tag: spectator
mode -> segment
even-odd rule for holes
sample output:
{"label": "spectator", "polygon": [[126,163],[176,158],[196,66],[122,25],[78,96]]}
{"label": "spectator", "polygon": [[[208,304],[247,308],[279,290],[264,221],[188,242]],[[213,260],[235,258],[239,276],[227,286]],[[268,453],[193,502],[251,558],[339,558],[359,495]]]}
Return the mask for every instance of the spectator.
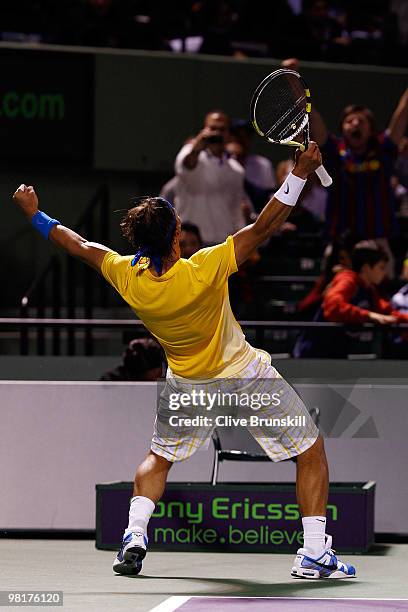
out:
{"label": "spectator", "polygon": [[[308,178],[306,185],[303,189],[297,204],[291,215],[291,220],[298,219],[298,228],[302,231],[316,231],[321,223],[325,220],[327,200],[327,190],[321,184],[316,175]],[[286,159],[278,163],[276,170],[276,181],[278,189],[282,184],[293,167],[293,159]]]}
{"label": "spectator", "polygon": [[228,235],[233,234],[245,224],[242,206],[246,198],[244,191],[244,170],[240,164],[229,156],[226,150],[226,144],[229,139],[230,120],[224,112],[216,110],[206,114],[203,128],[193,140],[183,146],[176,159],[175,168],[178,179],[175,204],[180,216],[197,225],[200,229],[204,243],[211,244],[224,241]]}
{"label": "spectator", "polygon": [[408,3],[404,0],[391,0],[391,9],[394,14],[397,15],[400,34],[400,41],[403,46],[408,44]]}
{"label": "spectator", "polygon": [[320,307],[322,302],[325,290],[332,281],[335,275],[340,271],[351,268],[352,264],[351,256],[352,250],[357,241],[356,238],[346,231],[341,236],[326,247],[322,264],[322,272],[312,289],[299,303],[297,309],[303,318],[313,318],[317,311]]}
{"label": "spectator", "polygon": [[407,220],[408,216],[408,138],[403,136],[398,147],[398,157],[395,163],[392,181],[392,185],[397,203],[398,215],[400,223]]}
{"label": "spectator", "polygon": [[403,280],[408,282],[408,253],[407,253],[404,260],[402,264],[402,269],[400,278]]}
{"label": "spectator", "polygon": [[347,9],[347,27],[352,42],[350,59],[362,63],[383,64],[398,61],[398,45],[400,41],[400,36],[397,16],[390,10],[390,0],[361,0],[350,3]]}
{"label": "spectator", "polygon": [[344,270],[336,275],[323,300],[323,311],[325,320],[347,323],[360,323],[371,321],[382,324],[392,323],[401,318],[392,308],[391,303],[379,296],[376,287],[382,283],[386,274],[386,265],[388,258],[387,253],[373,241],[361,241],[354,247],[352,255],[352,270]]}
{"label": "spectator", "polygon": [[174,176],[162,186],[161,190],[159,195],[170,202],[174,205],[176,197],[178,184],[178,177]]}
{"label": "spectator", "polygon": [[[407,283],[399,289],[399,291],[394,294],[391,299],[391,304],[393,308],[400,313],[404,314],[408,317],[408,253],[402,265],[401,279]],[[408,332],[406,331],[400,333],[393,333],[392,340],[387,347],[392,358],[399,359],[408,359]]]}
{"label": "spectator", "polygon": [[[322,306],[315,318],[316,321],[338,322],[351,325],[372,322],[382,325],[389,325],[397,321],[408,322],[408,316],[393,309],[391,302],[380,297],[377,288],[386,276],[388,256],[374,241],[362,241],[354,247],[352,255],[352,269],[340,271],[334,278],[324,295]],[[335,329],[313,334],[308,332],[301,335],[295,346],[294,355],[298,357],[323,357],[342,358],[347,357],[350,333],[342,329]]]}
{"label": "spectator", "polygon": [[245,190],[251,200],[256,211],[260,212],[269,199],[276,184],[275,176],[272,164],[269,159],[263,156],[251,153],[251,149],[253,130],[252,126],[248,122],[241,120],[233,122],[231,130],[231,139],[226,148],[231,155],[245,168]]}
{"label": "spectator", "polygon": [[[324,319],[348,323],[359,323],[370,321],[384,325],[399,321],[407,323],[408,318],[403,309],[395,309],[394,304],[380,297],[376,287],[385,279],[387,254],[373,242],[365,241],[357,244],[353,252],[353,271],[340,273],[334,280],[332,287],[328,290],[323,302]],[[400,334],[394,335],[390,347],[393,354],[398,347],[400,355],[406,348],[405,341]]]}
{"label": "spectator", "polygon": [[392,296],[391,302],[394,309],[402,313],[408,314],[408,284],[406,284],[396,293]]}
{"label": "spectator", "polygon": [[397,179],[399,185],[401,185],[407,192],[408,188],[408,137],[403,137],[400,141],[398,148],[398,156],[395,165],[394,169],[394,173]]}
{"label": "spectator", "polygon": [[303,0],[302,7],[302,13],[294,18],[289,30],[291,46],[295,55],[299,55],[303,59],[318,61],[324,60],[333,61],[348,61],[348,47],[350,43],[350,39],[345,31],[342,29],[341,24],[330,16],[328,10],[328,2],[325,0]]}
{"label": "spectator", "polygon": [[58,18],[58,13],[54,4],[48,0],[37,0],[33,2],[29,0],[2,0],[1,7],[0,40],[7,42],[30,43],[46,43],[49,39],[50,31],[55,27],[54,25]]}
{"label": "spectator", "polygon": [[[177,195],[178,184],[179,182],[179,178],[176,174],[164,184],[161,189],[159,195],[173,204],[174,206]],[[186,140],[184,144],[191,143],[195,138],[191,137]]]}
{"label": "spectator", "polygon": [[[80,23],[71,22],[71,30],[70,34],[74,41],[77,36],[78,43],[86,46],[105,47],[115,47],[119,46],[119,38],[121,14],[117,9],[113,0],[88,0],[81,5],[83,13]],[[66,6],[67,10],[72,9]],[[64,26],[66,25],[64,20]]]}
{"label": "spectator", "polygon": [[[387,130],[381,133],[376,132],[373,113],[366,107],[361,105],[349,105],[343,111],[341,117],[342,136],[338,138],[329,134],[323,121],[319,114],[312,110],[312,129],[313,137],[322,148],[325,164],[335,180],[329,191],[327,215],[327,229],[332,238],[348,228],[363,239],[376,239],[387,252],[392,263],[392,256],[388,240],[397,233],[396,208],[395,196],[392,187],[393,163],[397,154],[397,147],[403,136],[408,122],[408,90],[406,88],[392,116]],[[393,277],[392,265],[390,264],[388,274]]]}
{"label": "spectator", "polygon": [[282,44],[287,44],[287,34],[290,23],[293,17],[293,13],[286,0],[273,0],[273,2],[265,2],[265,0],[241,0],[236,29],[237,40],[264,43],[267,50],[267,43],[270,42],[271,46],[271,55],[274,57],[284,57],[285,53],[281,54]]}
{"label": "spectator", "polygon": [[276,0],[269,2],[263,0],[208,0],[171,2],[162,0],[51,0],[3,0],[0,37],[3,41],[81,45],[206,53],[239,57],[260,56],[285,57],[289,52],[298,51],[304,59],[398,65],[406,65],[408,34],[408,13],[406,0],[360,0],[356,2],[341,0]]}
{"label": "spectator", "polygon": [[[324,215],[326,204],[326,190],[322,188],[316,176],[314,176],[309,178],[299,198],[296,206],[291,213],[289,219],[281,226],[281,231],[300,231],[306,233],[317,233],[321,227],[321,219]],[[276,171],[277,189],[283,184],[287,176],[293,167],[293,159],[282,160],[277,166]]]}
{"label": "spectator", "polygon": [[163,355],[161,347],[153,338],[140,338],[131,340],[124,353],[122,364],[102,375],[100,381],[109,381],[113,382],[124,381],[155,381],[162,377]]}
{"label": "spectator", "polygon": [[207,24],[206,29],[200,49],[200,53],[219,55],[234,55],[234,50],[232,44],[232,33],[234,24],[236,17],[230,1],[224,0],[207,0],[206,6],[207,20]]}
{"label": "spectator", "polygon": [[198,227],[194,224],[186,222],[187,223],[182,223],[181,228],[180,245],[181,257],[188,259],[203,247],[202,242],[200,231]]}
{"label": "spectator", "polygon": [[329,135],[321,116],[313,110],[312,129],[315,139],[324,147],[326,164],[335,175],[333,187],[330,191],[328,210],[329,228],[332,236],[349,227],[366,239],[378,238],[390,235],[395,225],[394,200],[390,182],[393,161],[397,153],[397,147],[404,134],[408,118],[408,88],[403,94],[396,109],[393,114],[387,130],[379,134],[376,133],[373,113],[366,107],[359,105],[349,105],[343,111],[341,117],[342,138]]}

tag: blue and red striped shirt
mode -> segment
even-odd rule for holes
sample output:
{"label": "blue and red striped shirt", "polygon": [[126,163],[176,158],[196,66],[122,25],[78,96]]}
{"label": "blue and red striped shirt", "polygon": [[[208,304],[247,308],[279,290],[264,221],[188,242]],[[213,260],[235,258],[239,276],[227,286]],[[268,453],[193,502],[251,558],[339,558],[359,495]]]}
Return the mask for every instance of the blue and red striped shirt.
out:
{"label": "blue and red striped shirt", "polygon": [[385,132],[372,138],[366,152],[359,154],[353,153],[347,146],[344,139],[330,136],[322,149],[325,164],[333,179],[333,185],[329,190],[326,220],[326,228],[331,238],[337,236],[347,228],[362,239],[371,239],[383,237],[388,237],[397,234],[396,203],[391,184],[391,178],[398,149]]}

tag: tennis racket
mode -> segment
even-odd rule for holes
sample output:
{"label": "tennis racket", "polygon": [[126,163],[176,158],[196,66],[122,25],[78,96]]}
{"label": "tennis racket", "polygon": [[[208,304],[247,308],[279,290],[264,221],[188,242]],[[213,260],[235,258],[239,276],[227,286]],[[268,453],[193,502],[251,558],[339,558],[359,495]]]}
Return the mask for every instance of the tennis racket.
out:
{"label": "tennis racket", "polygon": [[[253,94],[250,107],[252,124],[259,135],[265,138],[271,143],[296,147],[303,151],[307,149],[309,142],[311,102],[310,91],[304,80],[296,71],[288,69],[279,69],[267,76],[259,85]],[[333,180],[322,165],[315,170],[323,186],[327,187],[332,184]]]}

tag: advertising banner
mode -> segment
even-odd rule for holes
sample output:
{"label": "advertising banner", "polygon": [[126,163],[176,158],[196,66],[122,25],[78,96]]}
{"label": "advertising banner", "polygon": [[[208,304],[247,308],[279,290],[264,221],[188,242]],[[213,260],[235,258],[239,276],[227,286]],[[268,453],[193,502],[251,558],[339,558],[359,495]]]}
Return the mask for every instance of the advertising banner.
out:
{"label": "advertising banner", "polygon": [[0,86],[0,138],[5,145],[0,152],[0,158],[11,162],[31,160],[35,148],[35,159],[41,162],[46,161],[50,162],[67,161],[91,165],[93,149],[94,64],[93,54],[77,53],[47,52],[39,50],[23,50],[1,49],[0,56],[1,79]]}
{"label": "advertising banner", "polygon": [[[296,500],[295,485],[291,483],[273,484],[266,483],[236,484],[221,483],[215,486],[199,483],[168,483],[164,497],[157,504],[148,528],[149,550],[180,551],[267,552],[292,552],[303,545],[303,533],[300,513]],[[335,483],[330,486],[329,501],[327,510],[328,532],[332,536],[337,550],[344,552],[365,552],[374,541],[374,501],[375,483]],[[127,526],[129,503],[132,493],[133,483],[97,484],[97,508],[96,547],[103,549],[116,549],[120,544],[124,530]]]}

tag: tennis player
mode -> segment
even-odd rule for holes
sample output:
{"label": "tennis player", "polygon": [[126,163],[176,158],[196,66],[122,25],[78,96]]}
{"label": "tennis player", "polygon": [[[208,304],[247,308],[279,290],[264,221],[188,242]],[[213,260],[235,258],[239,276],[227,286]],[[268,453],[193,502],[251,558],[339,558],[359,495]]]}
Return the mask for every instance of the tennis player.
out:
{"label": "tennis player", "polygon": [[[222,388],[230,392],[237,388],[253,395],[266,391],[274,400],[257,412],[262,417],[280,418],[299,417],[280,427],[261,425],[247,428],[274,462],[297,456],[297,497],[304,529],[304,547],[298,550],[292,569],[292,576],[311,579],[353,577],[356,569],[339,561],[331,549],[332,538],[325,534],[328,490],[328,470],[323,440],[304,405],[293,389],[271,365],[270,355],[248,344],[230,309],[227,280],[260,244],[282,225],[296,203],[309,175],[322,163],[319,147],[312,142],[307,151],[299,155],[292,171],[254,223],[245,227],[219,245],[200,250],[188,259],[180,258],[180,219],[172,205],[162,198],[148,197],[130,209],[121,224],[123,234],[137,250],[136,255],[122,256],[105,246],[88,241],[39,210],[37,196],[32,186],[21,185],[14,194],[14,200],[36,229],[58,246],[97,270],[111,283],[164,348],[169,365],[165,390],[161,393],[150,452],[137,470],[129,514],[129,523],[112,569],[119,574],[139,574],[146,553],[148,521],[164,491],[167,475],[174,462],[187,459],[210,438],[213,426],[204,424],[196,427],[171,425],[169,415],[174,415],[170,402],[174,394],[190,394],[201,385],[211,394]],[[193,416],[192,403],[178,410],[178,417]]]}

